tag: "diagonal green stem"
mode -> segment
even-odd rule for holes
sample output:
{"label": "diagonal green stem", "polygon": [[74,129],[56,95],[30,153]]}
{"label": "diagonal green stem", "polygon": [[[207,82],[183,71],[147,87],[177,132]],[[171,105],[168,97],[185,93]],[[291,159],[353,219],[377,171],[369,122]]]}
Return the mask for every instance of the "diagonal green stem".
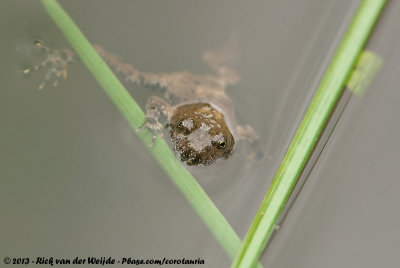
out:
{"label": "diagonal green stem", "polygon": [[[151,154],[191,205],[223,248],[229,257],[233,259],[239,248],[241,242],[238,236],[205,192],[193,177],[175,156],[163,139],[158,138],[152,148],[148,146],[152,139],[152,132],[145,130],[138,133],[139,138],[144,142]],[[40,0],[49,14],[65,36],[81,59],[104,90],[108,96],[128,122],[133,130],[137,129],[145,123],[145,114],[105,63],[69,16],[61,7],[56,0]]]}
{"label": "diagonal green stem", "polygon": [[275,227],[275,223],[287,201],[293,188],[297,181],[339,98],[344,88],[345,83],[352,71],[355,63],[368,38],[383,7],[386,1],[384,0],[364,0],[361,3],[328,69],[325,74],[319,87],[292,141],[276,174],[265,198],[262,203],[244,240],[240,250],[231,267],[239,267],[244,268],[253,267],[259,257]]}

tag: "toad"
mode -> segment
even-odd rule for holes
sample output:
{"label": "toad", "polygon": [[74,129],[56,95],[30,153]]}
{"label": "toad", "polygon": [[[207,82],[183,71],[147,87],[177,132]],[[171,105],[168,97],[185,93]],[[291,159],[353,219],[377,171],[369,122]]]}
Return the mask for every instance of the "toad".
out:
{"label": "toad", "polygon": [[[152,145],[155,141],[157,134],[162,134],[163,128],[168,128],[176,152],[180,155],[180,159],[188,165],[208,165],[219,159],[226,159],[232,154],[235,144],[235,140],[247,140],[253,147],[249,157],[260,156],[260,150],[256,146],[258,138],[250,125],[238,125],[235,118],[234,108],[231,100],[226,93],[226,88],[235,84],[239,81],[239,75],[231,66],[237,54],[236,39],[232,37],[226,46],[217,51],[203,53],[203,60],[215,74],[203,75],[193,74],[187,71],[157,74],[153,73],[141,72],[131,65],[126,63],[118,57],[108,52],[98,44],[94,46],[96,50],[109,65],[117,71],[122,73],[128,81],[155,89],[161,89],[164,93],[164,99],[154,95],[148,99],[146,106],[146,123],[136,131],[148,128],[153,131]],[[39,41],[34,44],[45,51],[47,56],[45,61],[29,69],[24,70],[25,74],[43,67],[49,68],[45,77],[39,88],[45,87],[45,83],[53,79],[53,85],[57,86],[57,78],[62,77],[66,78],[68,64],[74,61],[77,57],[73,51],[67,49],[61,50],[53,50],[46,47]],[[160,122],[161,116],[167,120],[165,125]]]}

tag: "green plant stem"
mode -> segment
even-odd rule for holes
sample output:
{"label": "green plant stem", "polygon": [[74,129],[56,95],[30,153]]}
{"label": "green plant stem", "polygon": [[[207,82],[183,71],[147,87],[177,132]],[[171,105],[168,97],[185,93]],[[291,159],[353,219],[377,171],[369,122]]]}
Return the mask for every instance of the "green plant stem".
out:
{"label": "green plant stem", "polygon": [[[238,236],[205,192],[193,177],[175,156],[163,139],[158,138],[152,147],[147,146],[151,143],[152,137],[152,133],[148,130],[143,130],[137,134],[155,159],[200,217],[228,255],[232,260],[240,246],[241,242]],[[97,53],[92,46],[69,16],[61,7],[56,0],[41,0],[46,10],[68,40],[76,52],[115,105],[128,122],[134,131],[143,125],[145,121],[145,114],[140,108],[103,60]]]}
{"label": "green plant stem", "polygon": [[258,259],[270,236],[275,227],[275,223],[287,201],[293,188],[297,181],[338,100],[344,89],[345,84],[353,69],[353,67],[370,34],[379,15],[386,1],[384,0],[364,0],[361,3],[329,67],[326,72],[318,89],[290,145],[267,193],[256,215],[239,251],[231,267],[239,267],[244,268],[253,267]]}

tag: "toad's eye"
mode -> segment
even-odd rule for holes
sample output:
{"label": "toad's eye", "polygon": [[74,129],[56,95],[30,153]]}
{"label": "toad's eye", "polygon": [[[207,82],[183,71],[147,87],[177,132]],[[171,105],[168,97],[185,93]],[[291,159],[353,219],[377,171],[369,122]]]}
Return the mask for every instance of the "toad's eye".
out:
{"label": "toad's eye", "polygon": [[220,141],[222,142],[219,142],[218,146],[220,146],[218,147],[222,149],[226,147],[226,142],[225,141]]}
{"label": "toad's eye", "polygon": [[184,128],[184,123],[185,122],[181,121],[178,123],[178,127],[182,128],[183,126]]}

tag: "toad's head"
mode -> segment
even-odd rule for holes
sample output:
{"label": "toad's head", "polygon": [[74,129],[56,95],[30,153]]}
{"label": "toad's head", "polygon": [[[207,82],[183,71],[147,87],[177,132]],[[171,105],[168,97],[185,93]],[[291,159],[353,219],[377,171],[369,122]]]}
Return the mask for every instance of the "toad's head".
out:
{"label": "toad's head", "polygon": [[180,159],[190,165],[208,165],[220,158],[228,158],[232,151],[235,143],[234,138],[229,129],[225,121],[224,115],[214,107],[207,103],[194,103],[192,104],[186,104],[175,108],[169,124],[171,137],[174,142],[176,151],[180,153]]}

